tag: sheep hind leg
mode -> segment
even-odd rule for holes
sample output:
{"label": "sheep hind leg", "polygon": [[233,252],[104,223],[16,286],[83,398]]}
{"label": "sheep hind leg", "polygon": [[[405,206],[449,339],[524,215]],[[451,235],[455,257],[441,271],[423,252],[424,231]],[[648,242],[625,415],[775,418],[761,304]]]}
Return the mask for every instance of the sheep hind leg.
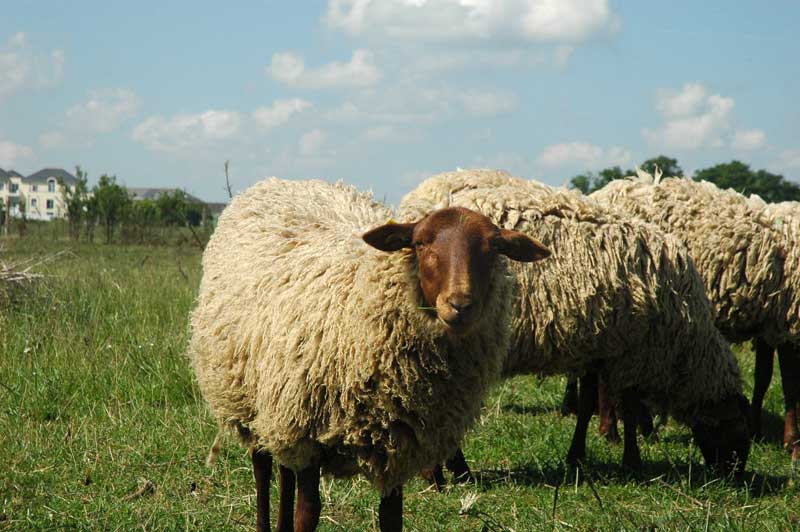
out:
{"label": "sheep hind leg", "polygon": [[279,508],[276,526],[277,532],[293,532],[294,528],[292,514],[294,507],[295,492],[296,486],[295,473],[290,469],[280,464],[279,469]]}
{"label": "sheep hind leg", "polygon": [[616,411],[610,399],[607,386],[602,378],[598,378],[597,389],[598,412],[600,417],[599,432],[604,435],[607,441],[611,443],[620,443],[620,438],[617,426],[617,418]]}
{"label": "sheep hind leg", "polygon": [[381,498],[379,509],[379,523],[381,532],[401,532],[403,527],[403,514],[402,510],[403,504],[402,487],[398,487],[387,496]]}
{"label": "sheep hind leg", "polygon": [[792,451],[793,459],[800,458],[800,429],[798,425],[800,414],[800,349],[790,344],[785,344],[778,347],[778,352],[786,412],[785,417],[783,444]]}
{"label": "sheep hind leg", "polygon": [[639,473],[642,468],[642,464],[637,439],[637,422],[641,413],[641,403],[638,395],[635,391],[628,389],[623,392],[623,421],[624,435],[623,466],[635,473]]}
{"label": "sheep hind leg", "polygon": [[762,436],[762,411],[764,398],[770,383],[773,372],[774,348],[768,344],[761,338],[754,338],[753,343],[755,351],[754,386],[751,405],[750,424],[751,435],[755,439],[760,439]]}
{"label": "sheep hind leg", "polygon": [[577,413],[578,409],[578,379],[574,377],[569,377],[565,389],[560,410],[561,415],[565,417]]}
{"label": "sheep hind leg", "polygon": [[597,389],[598,377],[596,373],[588,373],[580,378],[578,409],[576,425],[570,447],[567,456],[567,463],[571,465],[577,465],[586,458],[586,436],[589,422],[593,414],[595,401],[598,393]]}
{"label": "sheep hind leg", "polygon": [[270,528],[269,518],[270,514],[269,502],[272,465],[272,455],[268,452],[260,450],[251,449],[251,456],[256,484],[257,518],[257,532],[269,532]]}
{"label": "sheep hind leg", "polygon": [[297,502],[294,520],[294,530],[297,532],[312,532],[316,529],[319,522],[321,510],[321,502],[319,489],[320,475],[320,471],[319,467],[313,465],[296,473],[297,489]]}
{"label": "sheep hind leg", "polygon": [[454,483],[458,484],[467,483],[474,483],[474,478],[468,465],[461,449],[459,448],[453,456],[445,462],[445,466],[453,473]]}
{"label": "sheep hind leg", "polygon": [[435,488],[437,492],[442,492],[447,484],[443,474],[443,469],[441,464],[437,464],[432,468],[422,470],[421,474],[422,478]]}

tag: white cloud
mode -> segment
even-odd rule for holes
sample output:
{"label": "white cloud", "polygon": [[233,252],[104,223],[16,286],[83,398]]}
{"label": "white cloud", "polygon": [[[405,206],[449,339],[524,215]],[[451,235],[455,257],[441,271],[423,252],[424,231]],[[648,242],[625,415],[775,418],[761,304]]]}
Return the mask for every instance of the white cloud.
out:
{"label": "white cloud", "polygon": [[706,147],[719,147],[724,144],[723,137],[730,129],[730,119],[735,103],[733,99],[716,94],[709,95],[704,85],[687,83],[680,91],[661,90],[658,94],[656,109],[666,120],[664,124],[655,130],[644,128],[641,133],[651,145],[660,148],[694,150]]}
{"label": "white cloud", "polygon": [[30,88],[44,88],[56,85],[62,80],[65,59],[63,50],[55,49],[48,53],[32,50],[25,33],[15,33],[5,44],[0,44],[0,98]]}
{"label": "white cloud", "polygon": [[735,132],[732,144],[733,148],[738,151],[748,151],[760,148],[766,143],[766,135],[761,129],[751,129],[749,130],[739,130]]}
{"label": "white cloud", "polygon": [[30,147],[14,143],[15,142],[0,140],[0,166],[8,168],[14,167],[19,160],[29,158],[33,156],[33,151]]}
{"label": "white cloud", "polygon": [[140,104],[138,96],[130,90],[119,88],[92,91],[88,101],[71,107],[66,111],[66,117],[69,129],[94,133],[107,133],[114,130],[126,119],[134,115]]}
{"label": "white cloud", "polygon": [[292,87],[312,89],[367,87],[376,83],[381,79],[381,71],[375,66],[373,54],[369,50],[359,49],[354,52],[349,62],[345,63],[333,62],[317,68],[306,68],[304,60],[301,56],[290,52],[273,53],[271,64],[267,69],[268,74],[275,80]]}
{"label": "white cloud", "polygon": [[302,111],[312,106],[310,102],[297,98],[283,100],[275,100],[270,107],[260,107],[253,112],[253,118],[259,126],[265,129],[270,129],[285,124],[293,115]]}
{"label": "white cloud", "polygon": [[791,169],[792,170],[796,169],[800,169],[800,149],[794,149],[792,150],[785,150],[780,153],[779,161],[776,166],[783,170]]}
{"label": "white cloud", "polygon": [[54,131],[41,134],[38,139],[40,146],[46,149],[60,147],[66,144],[66,137],[62,132],[58,131]]}
{"label": "white cloud", "polygon": [[209,110],[202,113],[178,115],[168,118],[157,116],[150,117],[135,127],[132,133],[132,139],[155,151],[173,152],[196,147],[227,139],[235,135],[240,130],[242,119],[238,112]]}
{"label": "white cloud", "polygon": [[562,167],[577,167],[583,170],[606,166],[625,165],[629,163],[632,157],[630,152],[618,147],[613,147],[606,149],[584,142],[572,142],[548,146],[537,158],[537,162],[540,166],[552,169]]}
{"label": "white cloud", "polygon": [[598,35],[615,33],[619,26],[619,18],[610,8],[607,0],[329,0],[325,20],[329,26],[354,35],[370,34],[405,40],[484,40],[493,38],[545,42],[581,42]]}
{"label": "white cloud", "polygon": [[494,116],[512,111],[516,106],[516,98],[513,94],[500,92],[469,90],[462,93],[457,96],[466,111],[470,114],[476,116]]}
{"label": "white cloud", "polygon": [[319,129],[313,129],[302,136],[299,143],[299,149],[301,154],[308,156],[316,154],[325,142],[326,136],[324,132]]}

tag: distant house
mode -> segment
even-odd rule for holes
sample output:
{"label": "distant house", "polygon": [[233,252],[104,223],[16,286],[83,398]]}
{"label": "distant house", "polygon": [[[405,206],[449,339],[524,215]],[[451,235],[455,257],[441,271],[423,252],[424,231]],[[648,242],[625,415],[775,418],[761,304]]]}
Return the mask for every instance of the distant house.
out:
{"label": "distant house", "polygon": [[26,177],[13,170],[6,171],[0,168],[0,200],[12,217],[19,217],[24,214],[28,219],[39,220],[49,220],[65,217],[66,213],[63,198],[63,187],[73,188],[78,180],[73,175],[60,168],[46,168]]}

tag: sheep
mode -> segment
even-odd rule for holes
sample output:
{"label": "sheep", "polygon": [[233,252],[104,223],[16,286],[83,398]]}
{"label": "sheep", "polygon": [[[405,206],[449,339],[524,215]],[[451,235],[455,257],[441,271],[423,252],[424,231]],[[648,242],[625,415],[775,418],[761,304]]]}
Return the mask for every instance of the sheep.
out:
{"label": "sheep", "polygon": [[[483,213],[501,227],[518,230],[539,240],[554,252],[550,260],[532,265],[511,265],[517,282],[511,348],[502,368],[505,376],[523,373],[581,375],[598,372],[608,385],[611,396],[623,402],[626,429],[635,423],[639,394],[650,403],[667,409],[679,420],[691,426],[707,463],[726,473],[733,470],[738,477],[743,471],[749,448],[746,420],[746,401],[742,395],[739,369],[727,343],[714,326],[712,309],[685,246],[649,224],[624,220],[574,193],[523,180],[496,170],[469,170],[441,174],[427,179],[401,201],[401,218],[414,219],[430,209],[461,206]],[[567,459],[574,463],[585,455],[586,408],[582,409]],[[641,463],[634,430],[625,430],[626,444],[622,464],[637,470]]]}
{"label": "sheep", "polygon": [[497,379],[508,344],[512,285],[506,258],[517,261],[543,260],[550,251],[522,233],[499,229],[481,214],[458,208],[436,211],[413,223],[393,223],[390,209],[348,186],[317,181],[292,181],[270,178],[247,189],[226,208],[202,258],[203,274],[196,306],[191,315],[191,337],[188,353],[201,391],[220,427],[236,434],[251,451],[257,494],[257,530],[269,530],[269,486],[273,456],[279,462],[281,501],[277,527],[291,529],[289,514],[297,484],[296,530],[315,530],[321,509],[319,494],[320,471],[339,477],[361,473],[381,492],[380,530],[400,530],[402,523],[402,485],[406,479],[451,454],[479,413],[484,391]]}
{"label": "sheep", "polygon": [[766,363],[771,374],[772,350],[777,347],[785,376],[784,390],[787,409],[785,421],[784,443],[792,448],[793,459],[800,458],[797,427],[798,391],[800,384],[800,358],[797,347],[800,336],[800,249],[796,244],[798,240],[797,222],[780,224],[782,207],[759,209],[755,202],[732,190],[721,190],[712,183],[674,178],[661,179],[660,172],[653,176],[639,169],[637,177],[612,182],[590,197],[620,212],[653,222],[685,242],[704,280],[707,292],[717,311],[717,326],[730,341],[740,342],[755,337],[757,367],[751,425],[757,435],[760,428],[761,403],[769,380]]}

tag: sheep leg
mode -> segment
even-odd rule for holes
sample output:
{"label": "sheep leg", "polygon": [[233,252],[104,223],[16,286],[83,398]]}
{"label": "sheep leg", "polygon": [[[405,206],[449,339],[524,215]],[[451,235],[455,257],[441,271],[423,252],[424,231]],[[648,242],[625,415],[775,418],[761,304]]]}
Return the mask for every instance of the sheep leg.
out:
{"label": "sheep leg", "polygon": [[402,491],[402,487],[398,487],[387,496],[381,498],[379,509],[379,523],[381,532],[401,532],[403,524],[403,514],[402,510],[403,504]]}
{"label": "sheep leg", "polygon": [[589,422],[593,414],[595,401],[598,393],[598,378],[596,373],[588,373],[580,378],[578,409],[577,420],[571,444],[567,456],[567,463],[571,465],[576,465],[581,461],[585,459],[586,453],[586,435]]}
{"label": "sheep leg", "polygon": [[297,502],[294,521],[294,528],[296,532],[313,532],[317,527],[319,521],[321,510],[321,502],[319,489],[320,475],[320,471],[319,467],[313,465],[296,473],[297,481]]}
{"label": "sheep leg", "polygon": [[772,377],[773,371],[774,349],[761,338],[757,337],[753,341],[755,352],[754,385],[751,407],[750,424],[751,433],[753,438],[758,439],[762,438],[762,411],[764,398],[770,383]]}
{"label": "sheep leg", "polygon": [[641,409],[641,405],[639,397],[637,393],[630,389],[623,391],[623,417],[624,437],[623,466],[634,472],[639,472],[642,467],[641,459],[637,439],[637,422]]}
{"label": "sheep leg", "polygon": [[272,456],[269,452],[253,449],[251,449],[251,456],[256,484],[257,504],[257,532],[269,532],[270,528],[269,516],[270,512],[269,504],[271,475],[272,469]]}
{"label": "sheep leg", "polygon": [[617,427],[617,418],[615,409],[608,393],[608,389],[606,384],[602,378],[598,378],[597,390],[598,392],[598,410],[600,418],[599,432],[606,437],[606,440],[611,443],[619,443],[620,439]]}
{"label": "sheep leg", "polygon": [[783,344],[778,347],[778,353],[786,411],[783,442],[785,447],[793,450],[793,457],[800,452],[794,452],[800,444],[800,430],[798,430],[798,418],[800,414],[800,349],[790,344]]}
{"label": "sheep leg", "polygon": [[640,402],[637,422],[640,432],[645,438],[649,438],[655,432],[652,414],[646,406]]}
{"label": "sheep leg", "polygon": [[474,478],[468,465],[461,449],[459,448],[453,456],[446,461],[445,465],[454,474],[454,482],[458,484],[461,483],[474,483]]}
{"label": "sheep leg", "polygon": [[276,526],[277,532],[293,532],[294,528],[292,518],[292,513],[294,506],[296,484],[295,479],[295,473],[290,469],[280,464],[279,469],[279,509]]}
{"label": "sheep leg", "polygon": [[560,410],[561,415],[566,417],[572,414],[576,414],[578,409],[578,379],[573,377],[569,377],[566,386]]}
{"label": "sheep leg", "polygon": [[444,487],[446,484],[446,479],[444,478],[443,471],[441,464],[436,464],[433,468],[427,469],[423,469],[421,473],[422,478],[435,487],[437,492],[442,492]]}

